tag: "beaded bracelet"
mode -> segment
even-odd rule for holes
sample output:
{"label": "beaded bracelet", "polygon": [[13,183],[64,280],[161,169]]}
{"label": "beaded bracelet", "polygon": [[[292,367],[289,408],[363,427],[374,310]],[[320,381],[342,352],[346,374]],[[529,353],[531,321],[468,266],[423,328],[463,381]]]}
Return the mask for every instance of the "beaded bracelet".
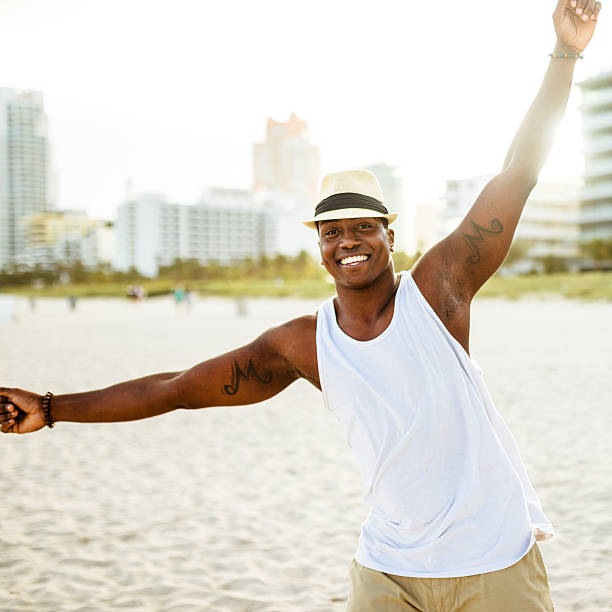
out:
{"label": "beaded bracelet", "polygon": [[583,59],[583,55],[579,53],[551,53],[550,52],[549,57],[556,58],[579,59]]}
{"label": "beaded bracelet", "polygon": [[42,399],[41,405],[41,409],[43,414],[44,421],[46,426],[50,428],[54,427],[54,422],[50,410],[51,405],[51,401],[54,396],[52,392],[48,391]]}

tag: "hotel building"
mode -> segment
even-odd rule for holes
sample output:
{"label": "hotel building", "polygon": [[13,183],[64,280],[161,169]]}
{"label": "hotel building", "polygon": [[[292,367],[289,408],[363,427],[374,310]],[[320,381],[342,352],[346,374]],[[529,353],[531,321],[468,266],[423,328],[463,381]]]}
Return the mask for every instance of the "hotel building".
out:
{"label": "hotel building", "polygon": [[127,271],[134,269],[148,277],[156,277],[160,266],[169,266],[177,260],[194,260],[204,264],[213,262],[227,264],[248,258],[256,259],[265,254],[270,255],[276,252],[277,229],[275,220],[271,212],[254,209],[251,193],[245,190],[213,188],[206,191],[198,204],[190,205],[169,203],[163,195],[156,194],[140,195],[120,205],[116,222],[117,251],[115,265],[118,270]]}

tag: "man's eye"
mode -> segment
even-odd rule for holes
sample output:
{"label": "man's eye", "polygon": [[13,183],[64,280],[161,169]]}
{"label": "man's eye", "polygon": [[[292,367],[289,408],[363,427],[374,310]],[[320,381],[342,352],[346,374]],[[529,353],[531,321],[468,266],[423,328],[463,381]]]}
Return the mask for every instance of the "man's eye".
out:
{"label": "man's eye", "polygon": [[335,230],[329,230],[324,234],[327,236],[332,236],[336,234],[337,234],[337,230],[333,229]]}

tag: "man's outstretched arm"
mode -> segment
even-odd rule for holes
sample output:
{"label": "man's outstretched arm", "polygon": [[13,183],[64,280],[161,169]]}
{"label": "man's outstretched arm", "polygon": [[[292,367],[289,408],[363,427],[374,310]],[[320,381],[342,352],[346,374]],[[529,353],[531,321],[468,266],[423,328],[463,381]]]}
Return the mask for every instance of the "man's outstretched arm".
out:
{"label": "man's outstretched arm", "polygon": [[[309,333],[310,317],[303,318],[269,330],[248,345],[201,363],[183,372],[157,374],[121,383],[101,390],[55,396],[52,400],[51,415],[54,421],[93,422],[116,422],[142,419],[166,413],[179,408],[190,409],[218,406],[253,404],[272,397],[303,375],[302,370],[293,363],[292,354],[308,352],[306,344],[314,339],[314,333]],[[45,424],[41,409],[42,396],[18,389],[0,388],[0,430],[4,433],[28,433],[42,428]]]}
{"label": "man's outstretched arm", "polygon": [[[449,299],[458,303],[469,302],[475,293],[498,268],[506,257],[517,225],[525,203],[551,150],[556,130],[565,112],[571,87],[576,58],[555,56],[551,59],[539,91],[516,133],[504,162],[502,171],[487,184],[457,229],[424,255],[415,268],[415,277],[431,302]],[[553,16],[557,40],[553,54],[576,55],[583,51],[592,37],[602,4],[593,0],[559,0]],[[441,295],[437,295],[440,278],[444,287]]]}

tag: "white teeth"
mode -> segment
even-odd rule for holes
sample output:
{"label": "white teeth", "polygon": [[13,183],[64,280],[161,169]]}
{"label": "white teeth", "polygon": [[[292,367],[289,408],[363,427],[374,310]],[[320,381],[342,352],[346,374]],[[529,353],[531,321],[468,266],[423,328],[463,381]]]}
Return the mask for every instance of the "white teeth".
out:
{"label": "white teeth", "polygon": [[357,256],[352,256],[344,258],[340,260],[340,263],[344,265],[360,262],[367,261],[368,257],[364,255],[361,255]]}

